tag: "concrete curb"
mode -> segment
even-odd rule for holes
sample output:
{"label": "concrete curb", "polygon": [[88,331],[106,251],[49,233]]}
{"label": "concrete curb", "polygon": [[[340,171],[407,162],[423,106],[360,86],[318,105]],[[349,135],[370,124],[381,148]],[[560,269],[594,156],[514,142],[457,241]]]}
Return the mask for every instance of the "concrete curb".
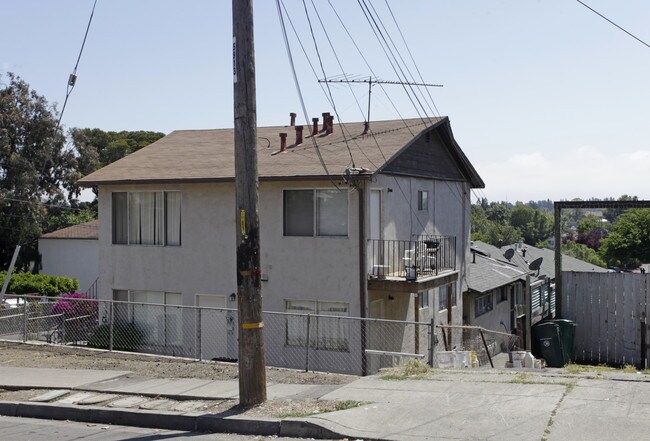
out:
{"label": "concrete curb", "polygon": [[171,430],[192,431],[211,433],[234,433],[248,435],[294,437],[304,438],[327,439],[346,438],[346,435],[335,432],[312,422],[301,420],[250,419],[235,417],[221,417],[217,415],[203,414],[179,414],[171,412],[142,410],[114,409],[96,406],[79,406],[48,403],[32,403],[0,401],[0,415],[6,416],[58,420],[68,420],[87,423],[120,425]]}

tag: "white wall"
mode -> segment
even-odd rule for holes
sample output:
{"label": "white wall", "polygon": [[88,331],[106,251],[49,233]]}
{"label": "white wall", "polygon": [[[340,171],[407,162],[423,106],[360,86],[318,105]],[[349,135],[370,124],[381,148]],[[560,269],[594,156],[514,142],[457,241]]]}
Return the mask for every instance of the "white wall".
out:
{"label": "white wall", "polygon": [[43,238],[38,240],[38,248],[42,258],[42,267],[40,272],[51,275],[72,277],[78,279],[80,291],[85,291],[94,283],[98,276],[99,272],[99,241],[87,239],[47,239]]}
{"label": "white wall", "polygon": [[[113,289],[165,291],[183,293],[183,305],[194,305],[196,293],[227,295],[236,292],[235,208],[234,183],[190,184],[156,186],[147,185],[129,186],[102,186],[99,193],[100,231],[100,298],[111,298]],[[348,215],[349,237],[283,237],[283,190],[293,188],[332,188],[332,183],[314,182],[262,182],[260,186],[260,218],[261,232],[260,243],[262,272],[269,280],[262,282],[263,310],[285,311],[284,299],[340,301],[350,303],[350,315],[359,316],[358,198],[356,192],[350,192]],[[111,229],[111,191],[181,190],[181,247],[172,247],[129,245],[113,245]],[[229,307],[236,307],[236,302],[229,302]]]}

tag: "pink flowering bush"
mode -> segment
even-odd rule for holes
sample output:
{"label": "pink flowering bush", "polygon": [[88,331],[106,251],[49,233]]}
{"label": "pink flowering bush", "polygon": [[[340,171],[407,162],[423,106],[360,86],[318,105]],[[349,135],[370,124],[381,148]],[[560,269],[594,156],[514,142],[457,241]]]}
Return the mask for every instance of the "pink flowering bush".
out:
{"label": "pink flowering bush", "polygon": [[83,293],[76,292],[72,293],[62,294],[60,298],[51,309],[50,314],[54,315],[63,314],[66,319],[84,316],[94,316],[97,311],[97,303],[93,301],[89,301],[87,296]]}

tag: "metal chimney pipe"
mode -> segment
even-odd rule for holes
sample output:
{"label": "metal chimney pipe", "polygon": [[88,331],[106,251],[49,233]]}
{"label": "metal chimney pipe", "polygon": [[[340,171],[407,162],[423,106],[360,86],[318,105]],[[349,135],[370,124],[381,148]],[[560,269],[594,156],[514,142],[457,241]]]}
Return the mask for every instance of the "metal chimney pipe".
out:
{"label": "metal chimney pipe", "polygon": [[290,126],[295,126],[295,122],[297,114],[293,112],[291,113],[290,114]]}
{"label": "metal chimney pipe", "polygon": [[364,130],[362,134],[362,135],[366,135],[368,133],[369,129],[369,122],[367,121],[365,122],[364,123]]}
{"label": "metal chimney pipe", "polygon": [[314,117],[313,119],[312,117],[313,127],[312,132],[312,136],[316,136],[318,133],[318,125],[319,119],[318,117]]}
{"label": "metal chimney pipe", "polygon": [[285,151],[286,147],[286,143],[287,133],[281,133],[279,134],[280,138],[280,152]]}
{"label": "metal chimney pipe", "polygon": [[323,114],[322,112],[323,122],[323,127],[321,131],[323,132],[327,132],[328,123],[330,114],[329,112],[324,112]]}
{"label": "metal chimney pipe", "polygon": [[333,133],[334,117],[328,115],[328,119],[327,128],[326,134],[331,134]]}
{"label": "metal chimney pipe", "polygon": [[295,127],[296,135],[296,145],[302,144],[303,140],[303,126],[301,125]]}

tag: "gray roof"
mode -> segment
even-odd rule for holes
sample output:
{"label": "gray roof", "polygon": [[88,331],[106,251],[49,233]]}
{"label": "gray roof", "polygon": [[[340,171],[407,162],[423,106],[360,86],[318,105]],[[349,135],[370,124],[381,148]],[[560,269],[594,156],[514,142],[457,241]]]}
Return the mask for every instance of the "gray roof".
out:
{"label": "gray roof", "polygon": [[[474,241],[472,244],[472,249],[488,254],[494,259],[504,262],[508,262],[505,256],[505,252],[509,249],[514,249],[514,254],[509,263],[517,265],[520,269],[526,273],[531,273],[529,266],[531,262],[539,258],[542,258],[539,274],[539,278],[544,276],[555,279],[555,251],[547,248],[539,248],[529,245],[517,243],[499,248],[480,241]],[[562,253],[562,271],[591,272],[607,272],[607,269],[598,266]],[[537,275],[535,271],[532,275]]]}
{"label": "gray roof", "polygon": [[514,264],[510,263],[505,263],[497,260],[477,253],[475,257],[471,256],[468,260],[467,269],[467,282],[469,290],[480,293],[483,293],[512,283],[521,279],[526,273]]}
{"label": "gray roof", "polygon": [[[484,187],[483,181],[469,162],[454,139],[448,117],[441,117],[428,120],[416,119],[371,122],[369,133],[363,134],[364,123],[335,124],[333,134],[319,133],[312,137],[309,125],[303,128],[303,142],[296,145],[295,126],[258,127],[257,152],[258,172],[260,180],[329,179],[328,174],[339,178],[354,163],[360,174],[370,176],[383,170],[424,135],[435,132],[437,139],[441,139],[459,179],[469,182],[473,188]],[[179,130],[81,179],[79,183],[84,186],[127,183],[213,182],[234,181],[234,129],[216,129],[212,130]],[[287,133],[287,149],[280,153],[280,132]],[[315,149],[314,140],[319,147]],[[328,168],[326,174],[323,164]]]}

